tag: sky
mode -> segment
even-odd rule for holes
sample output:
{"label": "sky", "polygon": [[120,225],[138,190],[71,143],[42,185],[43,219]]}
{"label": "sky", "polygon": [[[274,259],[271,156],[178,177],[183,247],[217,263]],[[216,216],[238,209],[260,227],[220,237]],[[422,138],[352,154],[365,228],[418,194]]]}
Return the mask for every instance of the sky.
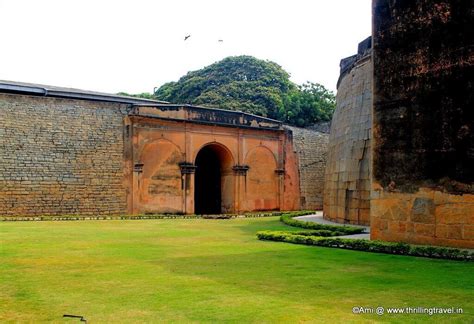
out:
{"label": "sky", "polygon": [[[158,87],[167,82],[176,81],[189,71],[197,70],[229,56],[250,55],[277,63],[290,73],[292,81],[299,84],[308,81],[319,83],[335,92],[339,71],[339,60],[356,53],[358,43],[371,34],[371,0],[147,0],[0,0],[0,80],[20,81],[114,93],[122,91],[130,93],[152,92],[154,87]],[[186,34],[191,36],[184,41]]]}

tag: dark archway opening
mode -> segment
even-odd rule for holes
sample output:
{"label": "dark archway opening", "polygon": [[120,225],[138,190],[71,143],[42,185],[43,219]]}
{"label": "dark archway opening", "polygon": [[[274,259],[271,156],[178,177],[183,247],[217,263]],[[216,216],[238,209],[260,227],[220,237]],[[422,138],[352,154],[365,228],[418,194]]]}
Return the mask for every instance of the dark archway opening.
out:
{"label": "dark archway opening", "polygon": [[221,182],[222,163],[217,150],[213,146],[209,145],[201,149],[196,157],[195,164],[197,167],[195,175],[195,214],[221,214],[222,197]]}

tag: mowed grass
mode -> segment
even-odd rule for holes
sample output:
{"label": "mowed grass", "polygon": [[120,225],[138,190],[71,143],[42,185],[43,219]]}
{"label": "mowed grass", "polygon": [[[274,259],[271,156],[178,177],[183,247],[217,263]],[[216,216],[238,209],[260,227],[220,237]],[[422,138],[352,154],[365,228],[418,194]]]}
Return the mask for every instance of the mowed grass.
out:
{"label": "mowed grass", "polygon": [[[90,323],[107,322],[325,322],[412,322],[416,321],[457,322],[471,322],[474,318],[474,263],[428,259],[305,246],[256,240],[255,233],[260,230],[278,230],[289,229],[275,217],[255,219],[204,220],[84,221],[64,222],[0,222],[0,322],[16,322],[63,321],[62,314],[83,315]],[[464,309],[464,315],[401,315],[351,314],[354,306],[378,307],[460,307]]]}

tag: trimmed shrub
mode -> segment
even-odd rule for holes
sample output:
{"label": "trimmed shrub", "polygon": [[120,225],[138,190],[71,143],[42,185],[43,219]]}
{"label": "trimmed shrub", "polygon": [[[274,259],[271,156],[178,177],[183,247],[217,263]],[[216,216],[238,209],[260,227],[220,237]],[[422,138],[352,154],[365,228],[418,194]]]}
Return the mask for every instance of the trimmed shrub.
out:
{"label": "trimmed shrub", "polygon": [[230,219],[235,217],[235,215],[227,214],[214,214],[210,215],[201,215],[198,217],[205,219]]}
{"label": "trimmed shrub", "polygon": [[343,233],[339,235],[345,235],[358,234],[363,233],[366,229],[359,227],[350,226],[340,225],[342,226],[334,225],[328,225],[311,222],[307,222],[294,219],[292,218],[299,216],[307,215],[308,214],[290,213],[285,213],[280,217],[280,221],[290,226],[316,230],[327,230],[335,232],[335,231]]}
{"label": "trimmed shrub", "polygon": [[474,252],[468,253],[470,251],[451,248],[442,247],[424,246],[412,246],[409,253],[411,255],[428,257],[433,258],[451,259],[456,260],[467,259],[474,260]]}
{"label": "trimmed shrub", "polygon": [[351,239],[316,236],[309,236],[296,232],[272,231],[262,231],[257,233],[258,240],[266,240],[279,241],[298,244],[312,245],[326,247],[331,247],[355,250],[382,253],[402,255],[407,255],[423,257],[446,259],[469,261],[474,261],[474,252],[452,248],[429,246],[419,246],[402,243],[379,241],[374,241],[358,239]]}
{"label": "trimmed shrub", "polygon": [[158,214],[148,213],[137,215],[49,215],[27,216],[4,216],[0,215],[0,221],[58,221],[93,220],[139,220],[162,219],[197,219],[201,218],[206,219],[215,219],[246,218],[281,216],[283,213],[296,216],[307,215],[313,213],[312,211],[282,212],[280,211],[269,211],[265,212],[260,212],[246,213],[242,215],[234,214],[199,215],[191,214]]}
{"label": "trimmed shrub", "polygon": [[345,233],[337,231],[323,230],[310,230],[308,231],[299,231],[291,232],[291,234],[295,235],[310,236],[314,236],[327,237],[336,236],[345,235]]}
{"label": "trimmed shrub", "polygon": [[339,231],[325,230],[304,230],[302,231],[295,231],[287,232],[292,234],[293,235],[310,236],[329,237],[347,235],[347,233]]}

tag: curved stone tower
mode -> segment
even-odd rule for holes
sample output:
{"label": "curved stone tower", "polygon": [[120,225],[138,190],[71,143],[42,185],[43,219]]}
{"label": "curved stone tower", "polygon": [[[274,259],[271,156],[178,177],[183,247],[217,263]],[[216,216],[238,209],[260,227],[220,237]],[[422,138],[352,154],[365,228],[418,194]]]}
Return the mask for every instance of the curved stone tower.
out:
{"label": "curved stone tower", "polygon": [[371,217],[371,239],[419,244],[474,248],[474,33],[474,2],[454,0],[427,0],[407,1],[373,0],[373,64],[374,68],[373,89],[373,113]]}
{"label": "curved stone tower", "polygon": [[359,44],[358,53],[353,56],[343,59],[340,64],[341,70],[338,85],[338,90],[336,98],[337,104],[332,120],[328,149],[328,155],[325,174],[323,211],[324,211],[324,218],[335,222],[365,225],[370,225],[370,151],[372,92],[372,83],[371,36]]}

